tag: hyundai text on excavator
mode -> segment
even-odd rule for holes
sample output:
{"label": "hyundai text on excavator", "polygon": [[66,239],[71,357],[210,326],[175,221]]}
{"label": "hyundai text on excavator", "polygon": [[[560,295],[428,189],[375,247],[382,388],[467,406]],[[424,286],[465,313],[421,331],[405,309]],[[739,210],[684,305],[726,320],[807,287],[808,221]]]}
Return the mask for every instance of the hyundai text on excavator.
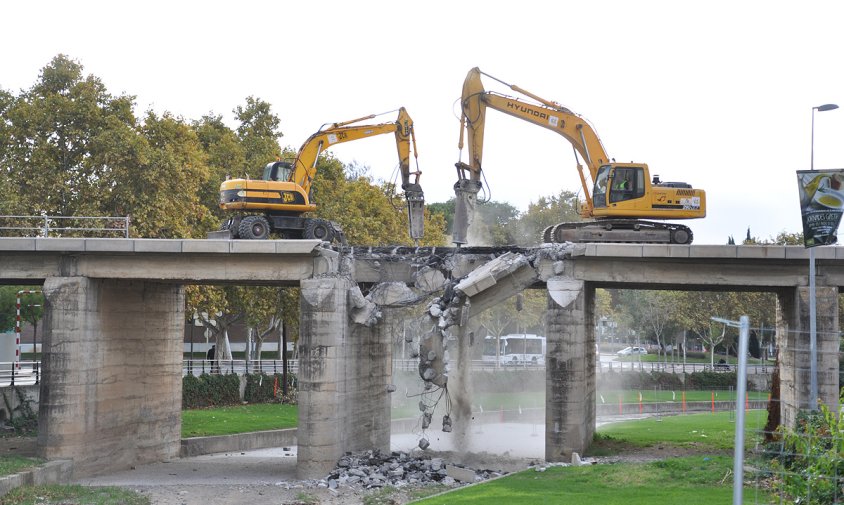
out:
{"label": "hyundai text on excavator", "polygon": [[[617,163],[609,158],[596,132],[586,120],[558,103],[541,98],[517,86],[509,84],[480,71],[477,67],[469,71],[463,85],[461,103],[462,109],[459,147],[462,153],[465,129],[468,139],[469,163],[457,162],[458,181],[455,185],[456,203],[453,241],[458,245],[466,243],[466,235],[481,184],[483,145],[486,108],[491,108],[558,133],[572,144],[585,199],[579,212],[587,221],[560,223],[544,229],[543,242],[621,242],[691,244],[693,232],[686,226],[660,221],[664,219],[684,219],[703,218],[706,213],[705,192],[682,182],[661,182],[658,176],[650,177],[648,166],[642,163]],[[480,75],[486,76],[537,102],[484,90]],[[586,176],[580,157],[589,171]]]}
{"label": "hyundai text on excavator", "polygon": [[[319,239],[330,242],[336,240],[345,244],[345,238],[341,228],[335,222],[303,215],[318,209],[311,192],[313,181],[317,174],[317,162],[320,154],[333,145],[382,134],[394,133],[397,148],[404,195],[408,208],[410,238],[417,240],[423,236],[423,219],[424,197],[419,181],[418,158],[413,122],[403,106],[399,111],[396,121],[378,124],[355,124],[378,116],[373,115],[323,126],[304,142],[293,161],[279,161],[267,164],[261,180],[241,179],[230,179],[223,182],[220,188],[220,209],[239,212],[223,224],[223,232],[213,232],[243,239],[266,239],[274,231],[288,238]],[[409,160],[411,145],[418,168],[411,173]]]}

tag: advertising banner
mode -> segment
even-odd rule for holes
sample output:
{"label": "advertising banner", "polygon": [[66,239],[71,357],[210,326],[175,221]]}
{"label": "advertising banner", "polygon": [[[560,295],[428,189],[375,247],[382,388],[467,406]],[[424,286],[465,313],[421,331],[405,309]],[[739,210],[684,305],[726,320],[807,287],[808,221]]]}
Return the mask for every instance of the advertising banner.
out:
{"label": "advertising banner", "polygon": [[837,231],[844,209],[844,168],[833,170],[811,170],[797,171],[799,193],[803,227],[804,244],[806,248],[824,245],[836,244],[837,240]]}

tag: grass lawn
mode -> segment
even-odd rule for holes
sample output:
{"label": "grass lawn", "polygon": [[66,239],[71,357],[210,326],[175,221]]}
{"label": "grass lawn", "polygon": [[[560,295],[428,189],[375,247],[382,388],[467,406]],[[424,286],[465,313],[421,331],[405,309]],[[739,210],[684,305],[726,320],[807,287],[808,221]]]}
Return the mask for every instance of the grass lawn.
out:
{"label": "grass lawn", "polygon": [[[681,446],[695,446],[701,450],[722,451],[734,448],[735,417],[733,412],[717,412],[701,414],[664,416],[659,418],[651,418],[607,424],[599,428],[597,439],[590,450],[599,448],[608,441],[617,441],[636,447],[645,447],[663,443]],[[767,410],[751,410],[746,412],[745,421],[745,447],[752,447],[755,442],[754,436],[763,429],[767,418]]]}
{"label": "grass lawn", "polygon": [[[592,448],[599,453],[635,452],[639,448],[655,445],[693,447],[699,454],[645,463],[622,463],[569,467],[554,467],[542,472],[527,470],[492,481],[416,502],[421,505],[506,503],[512,505],[541,503],[547,504],[596,503],[607,505],[652,505],[656,503],[680,503],[687,505],[730,503],[732,495],[732,457],[728,455],[734,439],[734,420],[728,412],[712,414],[699,414],[620,422],[601,427]],[[749,411],[747,415],[748,446],[753,444],[753,434],[766,420],[766,411]],[[767,496],[756,496],[756,489],[746,488],[745,499],[768,503]]]}
{"label": "grass lawn", "polygon": [[[614,404],[618,403],[620,395],[622,403],[638,403],[638,396],[641,392],[643,403],[666,402],[681,403],[683,398],[683,390],[652,390],[644,389],[640,391],[634,390],[597,390],[597,402]],[[711,401],[713,392],[715,401],[736,401],[736,390],[689,390],[685,392],[686,402],[700,402]],[[769,393],[765,391],[747,391],[748,400],[768,400]]]}
{"label": "grass lawn", "polygon": [[287,428],[296,428],[298,419],[298,409],[296,405],[280,404],[251,404],[229,407],[220,407],[205,409],[194,409],[182,411],[182,438],[222,435]]}
{"label": "grass lawn", "polygon": [[658,503],[692,505],[710,505],[714,503],[730,503],[732,495],[732,482],[729,478],[725,479],[732,467],[732,459],[725,456],[706,457],[695,456],[644,463],[626,463],[572,467],[553,467],[541,473],[534,470],[528,470],[486,483],[415,502],[421,505],[447,504],[451,505],[504,503],[508,505],[557,504],[649,505]]}
{"label": "grass lawn", "polygon": [[41,486],[25,486],[14,489],[0,498],[0,505],[30,505],[53,504],[71,505],[77,504],[116,505],[150,505],[149,498],[133,491],[114,487],[85,487],[78,485],[45,485]]}
{"label": "grass lawn", "polygon": [[45,461],[38,458],[25,457],[11,454],[0,457],[0,476],[10,475],[29,468],[36,467]]}

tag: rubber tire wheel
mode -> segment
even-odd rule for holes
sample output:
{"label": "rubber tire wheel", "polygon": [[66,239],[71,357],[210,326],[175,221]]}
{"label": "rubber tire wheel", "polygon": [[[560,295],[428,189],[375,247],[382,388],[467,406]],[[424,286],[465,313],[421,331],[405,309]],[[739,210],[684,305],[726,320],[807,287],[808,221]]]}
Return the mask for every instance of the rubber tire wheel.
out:
{"label": "rubber tire wheel", "polygon": [[311,219],[306,224],[304,232],[304,239],[316,239],[328,242],[332,242],[334,238],[334,230],[330,223],[321,219]]}
{"label": "rubber tire wheel", "polygon": [[239,236],[244,239],[257,240],[263,240],[269,238],[270,227],[268,221],[263,216],[248,216],[243,218],[238,228]]}

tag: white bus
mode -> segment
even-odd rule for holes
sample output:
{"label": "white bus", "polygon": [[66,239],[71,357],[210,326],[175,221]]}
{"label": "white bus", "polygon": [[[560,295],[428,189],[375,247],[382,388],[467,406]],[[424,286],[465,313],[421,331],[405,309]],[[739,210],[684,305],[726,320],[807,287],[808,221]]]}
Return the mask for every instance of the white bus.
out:
{"label": "white bus", "polygon": [[[545,365],[546,337],[532,334],[511,334],[500,337],[499,363],[504,366],[514,366]],[[496,338],[492,336],[486,336],[482,356],[482,361],[486,363],[496,363]]]}

